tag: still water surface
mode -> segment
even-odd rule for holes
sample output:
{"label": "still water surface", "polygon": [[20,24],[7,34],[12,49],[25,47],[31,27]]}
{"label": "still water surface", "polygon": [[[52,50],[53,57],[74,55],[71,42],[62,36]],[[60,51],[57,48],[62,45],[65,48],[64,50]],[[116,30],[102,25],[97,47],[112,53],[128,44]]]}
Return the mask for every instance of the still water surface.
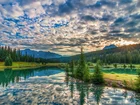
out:
{"label": "still water surface", "polygon": [[94,85],[81,82],[67,76],[64,71],[58,68],[40,68],[42,69],[22,70],[15,70],[17,71],[10,70],[0,71],[0,105],[140,105],[140,94],[134,93],[136,92],[129,91],[122,89],[108,87],[96,86]]}

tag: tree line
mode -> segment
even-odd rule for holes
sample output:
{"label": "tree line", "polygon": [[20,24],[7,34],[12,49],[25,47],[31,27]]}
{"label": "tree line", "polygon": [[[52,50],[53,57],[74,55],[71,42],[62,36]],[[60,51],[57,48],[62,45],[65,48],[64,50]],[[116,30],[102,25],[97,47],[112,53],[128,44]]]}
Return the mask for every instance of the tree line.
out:
{"label": "tree line", "polygon": [[99,59],[103,62],[107,64],[116,63],[122,63],[133,64],[131,63],[136,64],[140,64],[140,50],[131,50],[133,51],[120,52],[108,54],[103,54],[99,56],[100,55],[95,55],[91,58],[88,58],[88,60],[92,62],[96,62],[97,60],[98,59]]}
{"label": "tree line", "polygon": [[[86,60],[89,62],[96,63],[96,62],[99,58],[101,62],[105,64],[119,63],[128,64],[140,64],[140,44],[134,44],[136,45],[131,45],[119,47],[111,49],[102,50],[98,51],[96,51],[85,53]],[[64,57],[57,59],[55,59],[55,61],[60,62],[70,62],[72,59],[76,61],[77,63],[80,56],[80,54],[79,54],[77,55],[76,55],[68,57]]]}
{"label": "tree line", "polygon": [[20,49],[11,48],[8,46],[1,46],[0,49],[0,62],[4,62],[4,60],[6,64],[7,62],[7,65],[11,65],[11,62],[14,62],[12,61],[17,62],[32,62],[43,63],[47,63],[47,60],[42,58],[35,58],[34,55],[31,56],[26,53],[25,55],[22,54]]}
{"label": "tree line", "polygon": [[135,44],[137,45],[130,45],[116,48],[112,49],[103,50],[90,53],[87,53],[86,56],[88,61],[95,62],[99,59],[104,63],[108,64],[115,63],[120,63],[135,64],[140,64],[140,44]]}

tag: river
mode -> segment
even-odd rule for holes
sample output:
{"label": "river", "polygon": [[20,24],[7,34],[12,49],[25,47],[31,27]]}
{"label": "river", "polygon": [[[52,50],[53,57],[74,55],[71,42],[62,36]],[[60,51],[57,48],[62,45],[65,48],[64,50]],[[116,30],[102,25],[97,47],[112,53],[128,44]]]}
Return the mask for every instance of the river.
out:
{"label": "river", "polygon": [[51,68],[45,68],[26,70],[13,70],[9,69],[2,71],[0,71],[0,105],[140,105],[140,94],[130,91],[123,89],[109,87],[97,86],[92,84],[88,84],[81,81],[76,80],[73,78],[66,76],[64,71],[61,69],[57,68],[53,68],[49,67]]}

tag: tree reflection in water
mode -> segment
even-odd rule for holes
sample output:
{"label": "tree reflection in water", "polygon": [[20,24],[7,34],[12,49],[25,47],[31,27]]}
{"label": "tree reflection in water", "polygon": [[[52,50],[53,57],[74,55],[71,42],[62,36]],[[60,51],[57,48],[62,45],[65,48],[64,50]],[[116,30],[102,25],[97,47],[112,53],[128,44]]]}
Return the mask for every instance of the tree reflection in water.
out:
{"label": "tree reflection in water", "polygon": [[65,72],[65,80],[67,87],[69,84],[69,72]]}
{"label": "tree reflection in water", "polygon": [[79,93],[79,101],[80,105],[88,104],[87,100],[89,97],[89,93],[91,93],[92,92],[94,96],[94,98],[97,104],[99,105],[100,101],[101,98],[103,93],[104,87],[100,86],[93,86],[95,85],[92,86],[91,84],[82,82],[83,81],[76,80],[75,78],[71,77],[69,77],[66,73],[66,79],[65,77],[66,83],[69,87],[71,92],[71,96],[73,99],[73,95],[75,91],[78,91]]}
{"label": "tree reflection in water", "polygon": [[101,98],[103,93],[104,87],[102,86],[93,86],[93,92],[95,100],[97,104],[98,105],[99,105],[100,101]]}
{"label": "tree reflection in water", "polygon": [[135,96],[136,100],[135,98],[136,102],[135,104],[138,105],[140,105],[140,93],[136,93]]}
{"label": "tree reflection in water", "polygon": [[5,69],[4,71],[0,71],[0,85],[4,86],[2,87],[6,87],[11,83],[16,83],[20,81],[22,76],[23,77],[25,78],[23,79],[27,79],[27,77],[32,76],[34,71],[32,70],[19,70]]}

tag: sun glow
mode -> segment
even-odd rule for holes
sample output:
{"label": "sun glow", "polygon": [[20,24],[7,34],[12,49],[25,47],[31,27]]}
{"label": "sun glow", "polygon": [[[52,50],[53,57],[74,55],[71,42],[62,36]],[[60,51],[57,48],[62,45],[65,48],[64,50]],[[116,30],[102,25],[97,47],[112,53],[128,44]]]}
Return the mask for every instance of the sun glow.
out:
{"label": "sun glow", "polygon": [[136,42],[130,41],[122,40],[118,42],[117,41],[116,45],[121,46],[126,45],[137,44]]}

